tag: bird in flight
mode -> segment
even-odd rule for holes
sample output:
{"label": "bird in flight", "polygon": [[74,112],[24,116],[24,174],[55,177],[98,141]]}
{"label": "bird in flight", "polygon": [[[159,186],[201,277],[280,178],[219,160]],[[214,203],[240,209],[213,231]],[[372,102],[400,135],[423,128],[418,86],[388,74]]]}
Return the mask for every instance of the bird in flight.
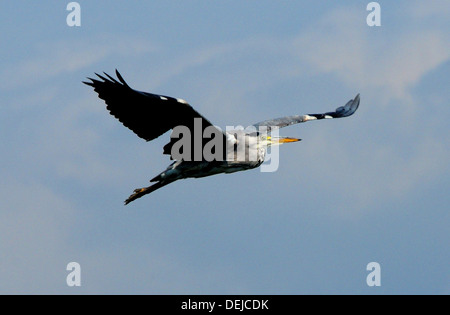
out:
{"label": "bird in flight", "polygon": [[333,112],[319,114],[297,115],[263,121],[255,124],[249,128],[223,131],[212,124],[183,99],[160,95],[134,90],[126,82],[116,69],[117,80],[108,74],[100,75],[96,73],[98,79],[88,78],[90,82],[83,81],[83,83],[93,87],[99,98],[104,100],[110,113],[138,136],[149,142],[172,129],[171,141],[164,146],[163,153],[169,155],[174,162],[165,170],[151,180],[152,185],[134,190],[133,194],[125,201],[125,205],[160,188],[180,179],[205,177],[221,173],[232,173],[259,167],[264,161],[268,147],[285,143],[301,141],[301,139],[271,136],[277,129],[295,124],[315,120],[347,117],[355,113],[359,106],[360,100],[359,94],[343,106],[339,107]]}

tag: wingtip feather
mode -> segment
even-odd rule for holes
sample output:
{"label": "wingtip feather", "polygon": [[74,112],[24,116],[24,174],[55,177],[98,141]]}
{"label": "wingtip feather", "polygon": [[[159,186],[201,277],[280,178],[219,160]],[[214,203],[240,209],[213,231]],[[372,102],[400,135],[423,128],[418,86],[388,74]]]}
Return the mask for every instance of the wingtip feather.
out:
{"label": "wingtip feather", "polygon": [[120,82],[126,86],[128,86],[128,85],[121,75],[117,69],[114,71],[116,72],[116,76],[117,76]]}
{"label": "wingtip feather", "polygon": [[119,82],[105,72],[103,72],[105,76],[106,75],[112,82],[116,83],[120,83]]}
{"label": "wingtip feather", "polygon": [[97,73],[95,73],[97,76],[98,77],[104,81],[106,81],[104,82],[108,81],[106,78],[101,75]]}

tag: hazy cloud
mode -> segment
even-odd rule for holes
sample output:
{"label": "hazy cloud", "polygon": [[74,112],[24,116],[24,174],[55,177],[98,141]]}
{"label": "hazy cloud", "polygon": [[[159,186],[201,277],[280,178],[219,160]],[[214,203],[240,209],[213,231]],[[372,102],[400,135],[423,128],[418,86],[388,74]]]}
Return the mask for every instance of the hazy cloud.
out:
{"label": "hazy cloud", "polygon": [[[339,291],[364,293],[364,263],[380,257],[391,272],[386,292],[448,290],[442,281],[448,256],[441,251],[447,237],[445,206],[446,187],[441,187],[448,177],[449,138],[445,112],[449,104],[445,89],[439,89],[431,99],[422,84],[428,75],[446,81],[442,71],[450,58],[449,33],[429,20],[448,21],[448,4],[440,1],[433,5],[414,2],[397,17],[401,20],[415,19],[415,27],[384,24],[379,30],[365,26],[365,6],[334,7],[290,33],[265,33],[258,28],[248,36],[218,36],[200,46],[186,45],[176,50],[165,42],[127,32],[117,35],[90,30],[80,42],[53,36],[41,42],[29,41],[30,53],[17,57],[18,62],[2,65],[0,75],[3,98],[1,122],[2,140],[0,161],[4,167],[0,184],[0,292],[5,293],[200,293],[281,293]],[[147,144],[112,118],[96,95],[80,81],[98,71],[118,68],[134,88],[185,98],[214,123],[251,123],[277,115],[302,114],[318,110],[331,110],[345,103],[354,93],[361,92],[362,102],[359,111],[352,118],[305,124],[281,130],[283,135],[299,135],[305,141],[281,148],[280,171],[267,175],[255,171],[174,184],[126,208],[121,203],[134,188],[147,184],[149,179],[171,162],[160,151],[168,135]],[[67,290],[65,265],[72,260],[81,262],[84,286],[78,291]],[[164,34],[165,28],[150,21],[135,21],[143,29],[159,26],[155,32]],[[428,213],[422,212],[425,202],[438,205]],[[416,262],[424,264],[419,275],[412,277]],[[413,229],[403,221],[406,210]],[[430,200],[419,200],[425,193]],[[425,243],[424,234],[433,240]]]}

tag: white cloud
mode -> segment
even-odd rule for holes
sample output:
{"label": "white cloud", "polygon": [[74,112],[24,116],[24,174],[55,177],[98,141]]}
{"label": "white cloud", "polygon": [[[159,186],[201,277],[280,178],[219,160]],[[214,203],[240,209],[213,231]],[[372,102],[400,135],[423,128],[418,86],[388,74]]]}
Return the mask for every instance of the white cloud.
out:
{"label": "white cloud", "polygon": [[[217,73],[206,72],[202,77],[194,77],[189,84],[195,86],[200,85],[207,89],[200,91],[209,97],[204,100],[219,105],[225,102],[223,90],[228,88],[227,96],[235,101],[227,103],[227,108],[233,108],[234,103],[243,103],[243,94],[269,86],[287,78],[303,78],[320,74],[330,74],[353,90],[371,91],[383,96],[383,105],[394,99],[411,100],[411,90],[425,75],[450,59],[450,37],[442,29],[434,26],[419,29],[411,28],[390,28],[384,25],[378,30],[367,27],[364,17],[367,11],[350,8],[340,8],[329,12],[320,19],[294,36],[288,37],[257,36],[243,40],[214,44],[186,51],[174,57],[174,62],[158,70],[158,75],[142,77],[145,86],[156,87],[170,80],[187,75],[192,69],[214,69]],[[404,12],[412,18],[414,10]],[[242,71],[236,67],[238,63]],[[409,20],[406,15],[403,20]]]}
{"label": "white cloud", "polygon": [[407,8],[409,15],[416,20],[423,21],[423,19],[434,19],[438,18],[447,19],[450,13],[450,3],[445,0],[433,0],[433,2],[427,2],[421,1],[409,2]]}
{"label": "white cloud", "polygon": [[65,283],[64,273],[66,252],[71,224],[74,218],[74,210],[67,202],[43,185],[32,181],[28,183],[20,182],[7,176],[0,184],[0,198],[1,202],[0,223],[0,256],[1,260],[0,277],[0,292],[5,293],[56,292],[54,288],[60,287],[58,283]]}
{"label": "white cloud", "polygon": [[389,94],[391,98],[401,99],[409,96],[409,89],[419,82],[423,75],[450,59],[450,41],[447,35],[439,29],[425,29],[421,31],[391,29],[387,31],[397,33],[384,36],[382,38],[376,37],[376,30],[372,30],[360,21],[361,11],[339,9],[328,14],[308,29],[301,32],[294,41],[295,53],[299,59],[314,67],[316,71],[334,74],[349,85],[367,89],[376,89]]}
{"label": "white cloud", "polygon": [[[448,172],[449,147],[445,137],[431,132],[421,132],[413,127],[421,119],[410,112],[419,112],[417,101],[409,99],[418,82],[428,73],[449,59],[448,35],[442,30],[431,27],[419,31],[406,28],[387,36],[368,38],[363,13],[350,10],[335,10],[295,35],[278,38],[267,36],[224,43],[207,44],[203,47],[172,53],[165,65],[153,65],[159,70],[151,74],[141,71],[123,74],[127,78],[151,89],[186,77],[186,86],[197,88],[196,93],[211,113],[232,122],[247,121],[269,110],[245,98],[246,93],[271,88],[283,80],[306,80],[316,74],[324,74],[352,89],[364,89],[360,111],[353,117],[342,120],[319,123],[310,129],[300,126],[291,128],[289,132],[309,134],[289,155],[282,156],[282,169],[290,171],[274,177],[281,184],[275,194],[265,194],[263,198],[280,200],[286,193],[290,197],[299,196],[299,181],[313,194],[302,197],[302,203],[313,208],[324,199],[335,197],[333,208],[347,208],[343,214],[353,218],[358,211],[380,210],[380,202],[388,204],[390,200],[408,198],[408,194]],[[85,68],[89,76],[97,65],[114,56],[114,62],[134,63],[160,47],[152,42],[123,38],[110,45],[111,37],[103,40],[96,36],[80,42],[63,41],[43,44],[34,50],[35,54],[28,59],[0,70],[3,87],[12,90],[32,86],[36,89],[14,97],[9,108],[24,113],[19,124],[24,135],[9,134],[15,145],[6,152],[17,164],[9,165],[0,187],[0,240],[1,267],[0,272],[0,291],[5,293],[55,291],[65,287],[65,264],[68,259],[79,259],[91,283],[85,289],[90,292],[103,292],[114,285],[122,285],[117,291],[138,290],[153,292],[205,293],[213,288],[240,287],[250,292],[253,284],[241,279],[231,279],[242,271],[240,263],[230,256],[233,270],[226,266],[213,266],[204,270],[190,266],[184,258],[188,256],[193,264],[198,260],[188,255],[162,253],[141,240],[154,234],[134,235],[135,245],[127,248],[128,239],[117,252],[94,243],[91,249],[76,249],[77,257],[72,257],[70,236],[78,239],[71,229],[72,220],[80,217],[80,212],[61,195],[39,182],[43,173],[53,181],[76,180],[77,184],[87,188],[99,183],[124,188],[124,181],[135,183],[123,196],[149,178],[158,167],[169,161],[160,154],[159,139],[148,146],[140,139],[128,147],[126,153],[105,149],[109,145],[123,144],[135,136],[109,116],[102,103],[90,89],[67,102],[67,93],[71,88],[56,85],[57,79]],[[258,216],[278,216],[280,211],[299,211],[281,207],[275,210],[248,208],[249,199],[236,197],[229,204],[241,204],[243,210]],[[192,223],[199,218],[191,209],[199,209],[197,191],[192,190],[193,199],[178,207],[190,212]],[[264,174],[254,173],[257,186],[240,193],[246,197],[261,197],[260,182],[267,179]],[[290,99],[281,91],[266,103],[277,112],[286,109],[275,106]],[[365,128],[388,130],[386,139],[377,138]],[[398,125],[406,125],[415,131],[412,136],[399,132]],[[168,217],[154,219],[157,223],[171,221],[178,214],[174,211]],[[104,200],[92,205],[92,211],[103,211]],[[433,116],[433,120],[444,125],[445,117]],[[201,78],[188,77],[195,70],[202,74]],[[215,187],[222,187],[220,178],[214,178]],[[105,219],[100,216],[89,223],[93,225]],[[189,185],[185,184],[172,189],[179,192]],[[114,137],[118,134],[129,133],[130,137]],[[169,47],[162,47],[158,52],[165,54]],[[108,133],[118,131],[107,142]],[[264,208],[265,202],[251,201]],[[360,135],[346,135],[350,129]],[[427,123],[423,130],[431,129],[432,123]],[[437,106],[446,106],[444,98]],[[36,117],[31,116],[42,109],[42,113]],[[190,95],[173,95],[189,99]],[[294,197],[289,205],[298,204]],[[436,10],[426,16],[438,15]],[[117,229],[118,225],[113,222],[111,228]],[[399,107],[409,108],[403,113]],[[70,198],[78,198],[77,191]]]}
{"label": "white cloud", "polygon": [[137,37],[126,37],[107,35],[103,35],[81,40],[65,40],[53,41],[42,43],[35,47],[30,47],[31,52],[29,57],[16,64],[8,66],[0,72],[0,78],[3,83],[1,89],[14,89],[20,87],[28,86],[33,83],[40,82],[85,68],[101,61],[110,56],[119,55],[126,56],[130,58],[140,55],[153,52],[157,50],[158,46],[151,42]]}

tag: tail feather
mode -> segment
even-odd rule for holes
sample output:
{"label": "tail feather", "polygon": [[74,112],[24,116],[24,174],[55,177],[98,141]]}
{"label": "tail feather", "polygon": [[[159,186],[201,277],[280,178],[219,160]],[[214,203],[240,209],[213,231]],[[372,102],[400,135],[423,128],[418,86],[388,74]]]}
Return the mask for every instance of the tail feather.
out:
{"label": "tail feather", "polygon": [[147,187],[134,190],[134,193],[131,195],[129,197],[125,202],[125,205],[127,205],[131,202],[145,195],[149,194],[154,191],[168,184],[166,183],[164,184],[160,182],[158,182],[153,185],[148,187]]}

